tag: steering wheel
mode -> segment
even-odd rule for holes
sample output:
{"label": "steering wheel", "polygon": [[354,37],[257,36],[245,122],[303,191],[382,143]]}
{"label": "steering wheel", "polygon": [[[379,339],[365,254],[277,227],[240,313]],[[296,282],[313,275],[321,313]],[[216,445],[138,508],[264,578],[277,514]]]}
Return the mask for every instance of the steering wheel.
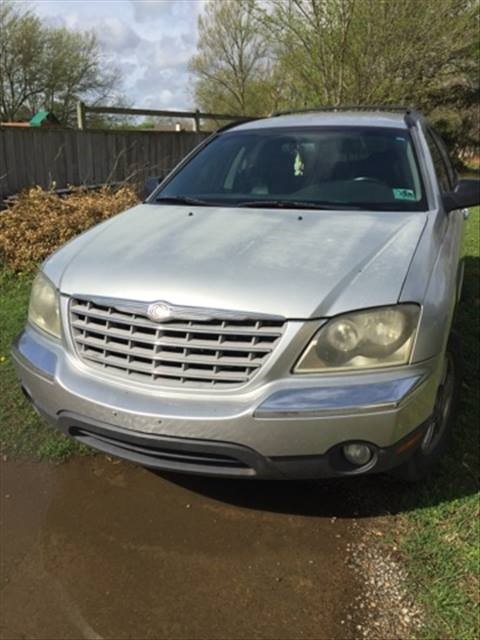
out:
{"label": "steering wheel", "polygon": [[371,182],[382,185],[382,186],[386,186],[384,182],[378,178],[365,176],[359,176],[353,179],[353,181],[360,181],[364,182],[366,181]]}

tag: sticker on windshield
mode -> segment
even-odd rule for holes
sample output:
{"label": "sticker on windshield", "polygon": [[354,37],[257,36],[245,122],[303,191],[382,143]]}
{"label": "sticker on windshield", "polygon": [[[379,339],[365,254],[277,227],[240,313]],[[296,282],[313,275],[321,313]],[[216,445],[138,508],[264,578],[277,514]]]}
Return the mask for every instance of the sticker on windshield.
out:
{"label": "sticker on windshield", "polygon": [[393,194],[395,199],[400,200],[415,200],[415,195],[414,191],[410,189],[398,188],[393,188]]}

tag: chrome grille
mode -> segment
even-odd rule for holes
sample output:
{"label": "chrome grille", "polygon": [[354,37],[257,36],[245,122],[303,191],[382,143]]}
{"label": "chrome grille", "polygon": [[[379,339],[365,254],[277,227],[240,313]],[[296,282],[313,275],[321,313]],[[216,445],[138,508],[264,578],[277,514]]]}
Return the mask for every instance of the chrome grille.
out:
{"label": "chrome grille", "polygon": [[263,365],[279,341],[285,325],[284,320],[264,318],[239,319],[173,320],[162,323],[153,322],[145,316],[134,312],[130,313],[97,301],[72,298],[69,309],[71,333],[78,355],[83,362],[98,368],[107,369],[122,376],[145,381],[187,386],[239,385],[248,381]]}

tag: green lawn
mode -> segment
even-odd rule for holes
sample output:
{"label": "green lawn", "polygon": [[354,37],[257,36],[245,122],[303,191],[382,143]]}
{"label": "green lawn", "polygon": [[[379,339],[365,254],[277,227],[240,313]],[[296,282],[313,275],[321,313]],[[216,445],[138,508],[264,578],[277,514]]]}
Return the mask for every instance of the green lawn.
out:
{"label": "green lawn", "polygon": [[406,491],[403,497],[394,498],[395,508],[408,510],[404,518],[406,529],[400,543],[408,559],[412,585],[428,613],[428,624],[423,633],[424,637],[435,640],[448,638],[470,640],[480,637],[479,586],[480,560],[480,504],[478,490],[479,467],[480,361],[480,208],[471,211],[465,239],[466,267],[463,301],[459,309],[456,325],[462,337],[465,368],[460,415],[456,427],[453,447],[443,460],[438,474],[430,482]]}
{"label": "green lawn", "polygon": [[[472,640],[480,636],[479,611],[479,522],[480,508],[478,490],[480,397],[478,392],[480,331],[479,324],[480,300],[480,208],[475,208],[468,222],[465,247],[467,256],[463,302],[457,317],[457,328],[463,337],[465,369],[461,411],[456,428],[453,447],[443,460],[436,476],[423,485],[412,487],[385,482],[378,478],[358,479],[352,486],[352,492],[360,500],[367,500],[372,512],[378,515],[391,513],[400,515],[390,533],[403,554],[410,573],[411,588],[426,610],[427,625],[422,632],[423,636],[432,640],[454,639]],[[11,342],[24,323],[31,277],[14,276],[0,271],[0,381],[2,392],[0,411],[0,443],[2,454],[63,460],[75,453],[85,453],[83,448],[45,426],[23,398],[16,380],[9,352]]]}

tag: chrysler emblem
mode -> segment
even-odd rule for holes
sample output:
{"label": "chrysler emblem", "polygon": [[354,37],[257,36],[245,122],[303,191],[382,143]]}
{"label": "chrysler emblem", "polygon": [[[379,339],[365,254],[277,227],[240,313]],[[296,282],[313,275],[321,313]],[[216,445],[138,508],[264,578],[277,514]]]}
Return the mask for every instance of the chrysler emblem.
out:
{"label": "chrysler emblem", "polygon": [[155,302],[149,305],[147,312],[148,317],[153,321],[160,322],[168,320],[172,318],[172,311],[169,305],[165,303],[161,302]]}

